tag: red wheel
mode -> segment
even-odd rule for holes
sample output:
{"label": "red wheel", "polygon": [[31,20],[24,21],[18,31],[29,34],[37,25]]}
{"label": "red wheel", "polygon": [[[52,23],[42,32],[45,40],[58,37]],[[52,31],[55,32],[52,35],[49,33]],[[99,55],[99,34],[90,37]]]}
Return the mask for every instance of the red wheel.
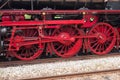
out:
{"label": "red wheel", "polygon": [[[13,54],[14,54],[16,58],[23,60],[32,60],[38,57],[39,57],[40,54],[42,54],[44,48],[44,44],[41,43],[41,44],[28,45],[20,47],[20,48],[18,51],[14,51]],[[22,30],[22,35],[21,36],[24,37],[38,37],[39,36],[38,31],[39,30],[33,29],[24,29],[26,30]],[[20,34],[18,35],[20,36]],[[20,37],[16,37],[18,38]],[[17,39],[19,40],[21,39]]]}
{"label": "red wheel", "polygon": [[114,28],[110,25],[106,23],[99,23],[97,24],[90,30],[89,35],[92,35],[90,36],[94,35],[98,36],[94,38],[89,38],[88,40],[89,46],[92,52],[99,55],[106,54],[111,51],[114,46],[114,45],[116,41],[116,34]]}
{"label": "red wheel", "polygon": [[74,26],[70,26],[66,25],[68,26],[62,26],[61,28],[57,29],[53,32],[53,36],[59,36],[60,39],[70,39],[68,40],[64,40],[61,42],[55,42],[51,43],[52,48],[53,50],[58,56],[63,57],[71,57],[77,53],[80,49],[82,45],[82,39],[73,39],[73,40],[72,42],[72,37],[76,36],[81,35],[80,31],[75,27]]}

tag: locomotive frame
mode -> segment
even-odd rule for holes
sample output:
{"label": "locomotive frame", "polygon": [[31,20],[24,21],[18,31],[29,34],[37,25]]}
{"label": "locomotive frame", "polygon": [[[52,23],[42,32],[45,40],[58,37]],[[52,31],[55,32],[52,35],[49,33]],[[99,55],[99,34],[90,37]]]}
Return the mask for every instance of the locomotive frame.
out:
{"label": "locomotive frame", "polygon": [[[6,31],[9,29],[11,32],[9,36],[10,37],[2,36],[1,37],[2,42],[3,40],[3,47],[1,43],[2,50],[1,53],[5,52],[5,56],[14,56],[19,59],[24,60],[32,60],[38,57],[43,54],[44,49],[46,49],[46,53],[50,52],[52,55],[54,51],[54,53],[61,57],[68,58],[66,57],[71,57],[78,53],[81,48],[85,50],[91,49],[90,50],[94,53],[100,55],[106,54],[110,52],[113,48],[115,45],[118,49],[119,47],[119,34],[120,30],[119,25],[113,24],[110,22],[104,19],[106,16],[111,15],[118,15],[120,14],[120,10],[0,10],[0,14],[2,15],[2,20],[0,23],[1,33],[2,35],[2,31]],[[83,18],[75,18],[65,19],[61,18],[56,20],[57,19],[47,19],[49,16],[54,15],[58,15],[56,14],[63,15],[77,15],[77,17],[81,16]],[[24,18],[25,13],[26,14],[33,15],[38,15],[42,18],[40,19],[36,18],[28,20]],[[6,45],[7,47],[4,46]]]}

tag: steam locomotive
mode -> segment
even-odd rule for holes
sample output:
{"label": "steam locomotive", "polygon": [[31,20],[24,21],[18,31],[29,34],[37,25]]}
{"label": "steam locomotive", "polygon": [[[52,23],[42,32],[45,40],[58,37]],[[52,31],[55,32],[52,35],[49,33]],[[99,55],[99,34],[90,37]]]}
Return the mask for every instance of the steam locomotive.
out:
{"label": "steam locomotive", "polygon": [[56,54],[58,56],[65,58],[71,57],[77,54],[81,49],[86,52],[90,50],[91,52],[95,54],[100,55],[108,54],[114,47],[119,50],[120,40],[120,30],[119,26],[120,18],[120,10],[119,1],[115,2],[111,2],[107,3],[105,2],[106,6],[104,6],[104,9],[98,9],[101,7],[90,9],[88,5],[88,7],[83,7],[76,10],[57,10],[50,8],[44,8],[41,10],[28,10],[24,9],[8,10],[3,9],[9,7],[7,6],[0,10],[1,21],[0,22],[0,56],[8,58],[9,57],[15,57],[21,60],[31,60],[35,59],[44,54],[48,54],[49,52],[52,56],[52,54]]}

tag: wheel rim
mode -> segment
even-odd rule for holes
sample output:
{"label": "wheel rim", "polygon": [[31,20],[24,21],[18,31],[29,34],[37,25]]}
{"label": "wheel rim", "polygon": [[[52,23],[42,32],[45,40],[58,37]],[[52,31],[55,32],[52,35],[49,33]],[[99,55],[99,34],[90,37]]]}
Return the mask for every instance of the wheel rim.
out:
{"label": "wheel rim", "polygon": [[[52,48],[53,50],[58,56],[63,57],[71,57],[77,53],[80,49],[82,45],[82,39],[76,39],[74,40],[73,41],[73,42],[70,41],[56,42],[51,43]],[[72,26],[63,26],[59,29],[56,29],[53,33],[54,36],[59,36],[59,37],[63,35],[66,37],[72,37],[76,36],[81,35],[80,31],[76,28]]]}
{"label": "wheel rim", "polygon": [[[21,48],[17,51],[15,51],[13,52],[16,58],[23,60],[32,60],[38,57],[42,54],[44,48],[44,44],[40,43],[42,44],[37,44],[24,46],[20,47]],[[28,37],[38,37],[39,35],[37,30],[35,29],[24,29],[26,30],[22,30],[22,35],[19,36]]]}
{"label": "wheel rim", "polygon": [[90,38],[88,39],[89,47],[93,53],[100,55],[105,54],[106,54],[111,51],[114,46],[114,45],[116,41],[116,34],[113,27],[110,25],[106,23],[99,23],[97,24],[90,30],[89,35],[97,35],[97,37],[95,38]]}

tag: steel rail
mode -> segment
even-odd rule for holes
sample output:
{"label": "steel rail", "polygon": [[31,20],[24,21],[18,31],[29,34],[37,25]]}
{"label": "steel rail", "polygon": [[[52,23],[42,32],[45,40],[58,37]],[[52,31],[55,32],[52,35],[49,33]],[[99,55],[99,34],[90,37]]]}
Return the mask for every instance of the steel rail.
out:
{"label": "steel rail", "polygon": [[[103,70],[103,71],[93,71],[93,72],[77,73],[77,74],[66,74],[66,75],[60,75],[60,76],[50,76],[50,77],[32,78],[32,79],[29,79],[29,80],[48,80],[49,79],[49,80],[56,80],[56,79],[59,79],[62,78],[63,79],[63,78],[68,78],[71,77],[72,78],[72,77],[76,77],[76,78],[80,76],[88,76],[88,75],[94,75],[97,74],[98,76],[99,74],[104,74],[104,75],[108,73],[114,73],[119,71],[120,72],[120,69]],[[23,80],[26,80],[26,79],[23,79]],[[28,79],[27,80],[28,80]]]}

